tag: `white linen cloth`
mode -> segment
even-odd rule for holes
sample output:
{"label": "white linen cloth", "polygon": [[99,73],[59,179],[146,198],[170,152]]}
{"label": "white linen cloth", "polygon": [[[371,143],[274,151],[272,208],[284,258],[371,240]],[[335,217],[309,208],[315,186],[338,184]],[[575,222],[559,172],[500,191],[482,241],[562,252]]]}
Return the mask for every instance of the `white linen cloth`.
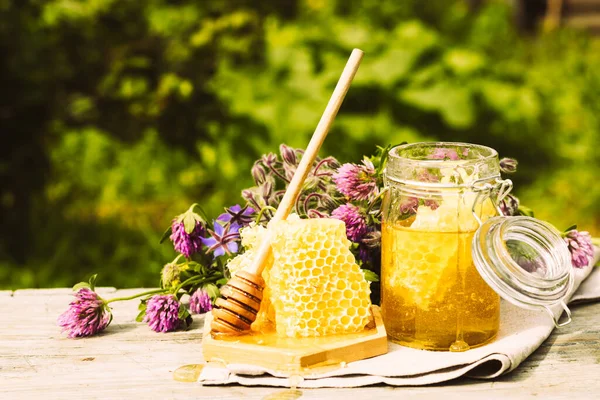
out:
{"label": "white linen cloth", "polygon": [[[464,376],[486,379],[491,379],[513,370],[546,340],[555,327],[548,313],[543,310],[535,311],[522,309],[502,300],[500,330],[495,341],[487,345],[460,353],[419,350],[402,346],[389,342],[389,350],[387,354],[350,363],[343,368],[310,376],[304,376],[301,382],[295,382],[298,388],[355,387],[382,383],[395,386],[414,386],[438,383]],[[223,367],[215,366],[210,363],[204,367],[198,381],[205,385],[233,384],[290,387],[290,378],[283,374],[259,366],[232,364]],[[576,269],[576,280],[572,291],[566,298],[573,302],[600,300],[600,267],[593,267],[600,257],[600,251],[596,250],[594,259],[590,266],[582,269]],[[563,310],[558,306],[554,311],[556,315]]]}

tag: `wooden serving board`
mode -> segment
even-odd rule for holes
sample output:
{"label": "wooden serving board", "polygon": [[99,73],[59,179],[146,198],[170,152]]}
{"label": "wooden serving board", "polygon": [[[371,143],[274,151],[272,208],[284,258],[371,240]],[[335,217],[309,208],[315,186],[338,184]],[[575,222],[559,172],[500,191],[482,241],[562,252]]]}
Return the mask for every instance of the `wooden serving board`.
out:
{"label": "wooden serving board", "polygon": [[296,374],[301,372],[308,373],[322,372],[323,369],[333,369],[342,367],[347,363],[387,353],[388,348],[386,332],[383,323],[379,307],[371,306],[372,320],[362,332],[311,338],[282,338],[277,336],[275,332],[261,333],[250,333],[246,335],[218,338],[213,338],[210,332],[211,313],[206,316],[202,345],[204,359],[208,362],[218,362],[226,364],[243,364],[260,366],[282,373]]}

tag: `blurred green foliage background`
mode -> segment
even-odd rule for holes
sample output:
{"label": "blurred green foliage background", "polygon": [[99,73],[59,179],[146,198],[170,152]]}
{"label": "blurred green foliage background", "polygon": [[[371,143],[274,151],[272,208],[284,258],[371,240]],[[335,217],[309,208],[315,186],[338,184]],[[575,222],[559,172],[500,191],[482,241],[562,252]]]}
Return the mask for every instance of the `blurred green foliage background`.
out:
{"label": "blurred green foliage background", "polygon": [[347,58],[354,46],[365,50],[365,59],[322,151],[345,161],[356,161],[380,144],[425,140],[467,141],[489,145],[520,161],[518,174],[514,176],[516,194],[542,218],[562,229],[574,223],[600,236],[600,67],[600,43],[584,34],[563,30],[527,36],[517,33],[508,2],[490,1],[474,12],[461,0],[293,0],[262,2],[238,0],[205,1],[163,0],[0,0],[0,153],[0,288],[68,286],[97,271],[102,285],[156,286],[162,265],[174,258],[173,248],[157,242],[172,218],[196,200],[213,216],[227,206],[241,202],[240,190],[251,185],[250,166],[264,152],[277,151],[279,142],[302,148],[307,143]]}

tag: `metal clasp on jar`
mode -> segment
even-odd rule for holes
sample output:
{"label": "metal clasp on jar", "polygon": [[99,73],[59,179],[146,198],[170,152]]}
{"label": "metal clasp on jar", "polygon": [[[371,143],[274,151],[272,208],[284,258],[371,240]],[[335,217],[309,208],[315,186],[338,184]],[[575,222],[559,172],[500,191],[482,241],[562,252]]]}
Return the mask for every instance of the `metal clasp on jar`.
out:
{"label": "metal clasp on jar", "polygon": [[472,207],[472,213],[480,227],[483,222],[477,214],[476,208],[479,203],[483,204],[484,201],[489,198],[499,215],[503,215],[502,211],[500,207],[500,202],[508,195],[514,185],[510,179],[502,179],[498,177],[492,182],[488,179],[475,181],[470,185],[470,190],[477,194],[476,195]]}

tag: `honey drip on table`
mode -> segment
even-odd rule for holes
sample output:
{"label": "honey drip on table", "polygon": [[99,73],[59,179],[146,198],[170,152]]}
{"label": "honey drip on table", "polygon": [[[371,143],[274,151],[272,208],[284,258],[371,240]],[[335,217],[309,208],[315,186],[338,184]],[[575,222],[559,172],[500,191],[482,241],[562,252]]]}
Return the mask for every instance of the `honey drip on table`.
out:
{"label": "honey drip on table", "polygon": [[181,382],[197,382],[202,371],[205,365],[206,364],[187,364],[189,365],[184,365],[178,368],[173,372],[173,376],[174,380]]}
{"label": "honey drip on table", "polygon": [[264,397],[263,396],[263,400],[294,400],[299,398],[302,397],[302,391],[295,389],[288,389],[280,391],[273,393],[272,393]]}
{"label": "honey drip on table", "polygon": [[297,390],[297,386],[303,382],[304,378],[299,375],[293,375],[289,377],[289,381],[290,389],[279,391],[268,395],[263,398],[263,400],[294,400],[300,398],[302,395],[302,391]]}

